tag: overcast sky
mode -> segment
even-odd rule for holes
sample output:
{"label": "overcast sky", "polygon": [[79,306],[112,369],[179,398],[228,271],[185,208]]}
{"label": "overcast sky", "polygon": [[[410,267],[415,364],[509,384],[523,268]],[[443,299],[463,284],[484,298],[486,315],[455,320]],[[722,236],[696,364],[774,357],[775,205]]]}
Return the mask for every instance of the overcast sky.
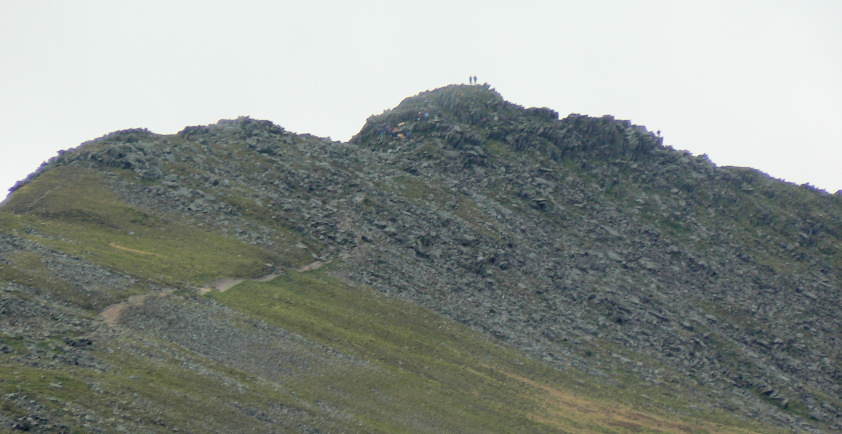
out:
{"label": "overcast sky", "polygon": [[466,83],[470,74],[491,85],[507,100],[525,106],[547,106],[562,114],[610,115],[663,132],[666,145],[709,156],[718,165],[751,166],[793,183],[808,183],[833,193],[842,186],[842,1],[678,1],[287,1],[21,1],[0,0],[0,199],[6,190],[59,151],[116,130],[139,127],[163,134],[242,115],[270,120],[290,131],[347,140],[361,128],[366,118],[422,91],[454,83]]}

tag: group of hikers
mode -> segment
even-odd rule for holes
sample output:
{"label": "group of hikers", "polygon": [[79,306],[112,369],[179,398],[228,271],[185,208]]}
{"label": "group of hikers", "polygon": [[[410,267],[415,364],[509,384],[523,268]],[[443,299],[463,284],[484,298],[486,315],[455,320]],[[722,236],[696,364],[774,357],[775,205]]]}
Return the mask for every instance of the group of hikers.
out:
{"label": "group of hikers", "polygon": [[381,128],[380,135],[389,135],[403,139],[410,138],[411,132],[407,126],[407,122],[402,122],[397,125],[398,126],[392,127],[389,124],[385,125]]}
{"label": "group of hikers", "polygon": [[478,84],[477,83],[477,76],[475,75],[471,76],[469,76],[469,84],[474,85]]}

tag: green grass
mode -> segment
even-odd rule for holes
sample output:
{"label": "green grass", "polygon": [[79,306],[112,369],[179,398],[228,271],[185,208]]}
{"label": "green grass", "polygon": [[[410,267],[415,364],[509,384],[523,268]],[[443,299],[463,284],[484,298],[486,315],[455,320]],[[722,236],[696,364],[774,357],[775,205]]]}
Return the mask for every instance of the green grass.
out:
{"label": "green grass", "polygon": [[[104,421],[98,425],[114,432],[118,425],[129,426],[139,424],[144,432],[157,426],[159,432],[171,432],[173,426],[191,432],[242,430],[258,432],[278,429],[279,425],[254,418],[246,418],[239,408],[249,408],[259,411],[268,411],[268,405],[282,406],[296,413],[298,419],[291,421],[275,421],[287,430],[294,430],[297,422],[310,422],[333,430],[342,426],[319,411],[315,405],[298,398],[287,389],[189,353],[180,348],[166,348],[168,344],[135,337],[122,336],[111,342],[115,350],[97,354],[112,367],[105,370],[84,367],[45,369],[0,364],[0,406],[4,414],[16,417],[29,415],[9,398],[8,394],[19,393],[44,405],[54,416],[53,424],[61,423],[76,431],[90,431],[81,425],[85,422],[71,416],[69,407]],[[168,351],[162,351],[161,347],[183,354],[177,358]]]}
{"label": "green grass", "polygon": [[52,291],[59,294],[63,294],[69,297],[85,297],[83,293],[75,293],[78,291],[65,280],[58,277],[49,271],[38,254],[30,251],[19,251],[6,257],[9,263],[4,263],[0,262],[0,280],[5,281],[14,282],[31,287],[48,288]]}
{"label": "green grass", "polygon": [[[231,404],[236,403],[245,407],[265,408],[270,403],[306,410],[309,405],[294,397],[288,391],[237,370],[225,366],[198,355],[187,352],[186,357],[173,358],[173,352],[184,354],[184,349],[161,341],[131,341],[134,350],[153,352],[155,359],[149,360],[124,351],[107,355],[107,360],[120,369],[114,372],[98,374],[94,379],[97,384],[117,396],[139,396],[142,401],[152,402],[158,411],[170,424],[192,431],[202,431],[231,427],[233,421],[245,430],[266,430],[267,426],[255,420],[246,418]],[[126,403],[128,414],[141,410]],[[201,366],[201,369],[190,369],[189,366]]]}
{"label": "green grass", "polygon": [[[224,293],[213,293],[212,298],[289,330],[372,363],[374,368],[354,369],[329,375],[330,391],[302,383],[300,392],[318,400],[329,400],[373,423],[375,428],[389,431],[401,428],[413,414],[441,429],[451,430],[466,426],[485,427],[489,429],[514,428],[530,424],[525,415],[529,408],[520,397],[517,388],[509,387],[503,395],[497,388],[505,385],[484,380],[473,375],[464,375],[466,366],[485,371],[482,360],[495,346],[487,342],[460,335],[462,330],[434,313],[417,308],[408,303],[376,295],[369,289],[352,289],[320,273],[290,273],[269,283],[244,283]],[[477,395],[509,396],[493,404],[473,397]]]}
{"label": "green grass", "polygon": [[[337,365],[270,381],[140,332],[115,336],[107,351],[93,352],[108,368],[102,369],[83,367],[44,369],[0,364],[0,405],[4,414],[19,418],[27,413],[7,396],[15,392],[42,403],[56,417],[53,421],[77,430],[84,430],[85,419],[72,416],[81,412],[103,421],[95,426],[111,431],[123,427],[164,432],[176,427],[188,431],[239,431],[300,430],[299,422],[327,431],[396,432],[771,432],[767,426],[706,414],[680,416],[667,410],[639,411],[650,404],[640,394],[656,395],[657,391],[629,379],[624,388],[593,383],[582,375],[565,375],[492,342],[480,334],[415,305],[380,295],[367,288],[336,287],[336,282],[319,273],[295,274],[269,283],[239,286],[213,297],[240,310],[257,313],[263,319],[301,329],[303,336],[320,341],[356,358]],[[280,405],[295,417],[272,421],[243,415],[243,411],[269,413]],[[363,318],[348,314],[368,310],[381,312],[375,325],[367,326]],[[636,405],[618,404],[618,395],[637,395]],[[324,309],[338,316],[334,322],[316,313]],[[301,320],[309,312],[324,325]],[[277,305],[291,302],[299,308],[278,309]],[[301,303],[303,296],[317,296],[313,303]],[[282,309],[288,316],[271,313]]]}
{"label": "green grass", "polygon": [[255,276],[265,271],[266,265],[299,265],[308,259],[291,255],[282,257],[278,253],[225,236],[210,228],[187,224],[180,221],[126,204],[113,193],[104,188],[108,181],[104,175],[85,169],[59,167],[44,174],[35,181],[23,187],[0,209],[0,222],[5,230],[29,238],[54,249],[76,256],[103,267],[164,284],[198,283],[221,277]]}
{"label": "green grass", "polygon": [[[406,429],[412,418],[425,421],[422,430],[464,431],[466,426],[480,432],[591,431],[657,430],[674,431],[718,431],[760,427],[720,411],[693,410],[667,390],[626,379],[628,385],[622,388],[594,381],[573,370],[565,373],[524,357],[479,333],[418,305],[384,295],[366,287],[349,285],[330,276],[328,271],[322,269],[315,272],[289,273],[267,283],[250,282],[241,284],[223,293],[210,293],[209,297],[243,312],[365,361],[365,369],[350,364],[314,382],[312,378],[302,377],[291,387],[311,401],[328,401],[363,419],[373,430],[392,431]],[[641,393],[653,396],[648,401],[640,398]]]}

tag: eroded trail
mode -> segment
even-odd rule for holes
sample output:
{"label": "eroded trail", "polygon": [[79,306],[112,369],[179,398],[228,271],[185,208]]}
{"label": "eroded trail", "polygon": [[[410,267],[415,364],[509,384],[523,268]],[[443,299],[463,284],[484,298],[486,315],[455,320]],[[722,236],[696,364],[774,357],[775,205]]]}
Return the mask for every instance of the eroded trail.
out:
{"label": "eroded trail", "polygon": [[242,282],[248,281],[267,282],[281,275],[281,273],[272,273],[261,277],[252,279],[244,278],[224,278],[215,280],[208,283],[207,286],[199,288],[199,294],[205,294],[213,290],[223,292]]}
{"label": "eroded trail", "polygon": [[[269,281],[281,275],[283,273],[273,273],[257,278],[225,278],[219,279],[209,282],[206,286],[199,289],[200,295],[205,294],[213,290],[224,292],[240,283],[248,281],[265,282]],[[326,263],[322,261],[316,261],[296,269],[297,272],[305,272],[318,269],[325,265]]]}
{"label": "eroded trail", "polygon": [[[126,301],[109,306],[102,311],[100,315],[107,324],[112,325],[117,324],[123,311],[130,306],[142,306],[145,301],[150,297],[162,297],[170,294],[174,291],[170,289],[168,290],[151,292],[137,295],[130,296]],[[202,295],[214,290],[224,292],[240,283],[248,281],[267,282],[283,274],[281,273],[272,273],[256,278],[225,278],[217,279],[198,289],[199,294]],[[317,261],[295,269],[299,272],[305,272],[319,269],[327,263],[323,261]]]}
{"label": "eroded trail", "polygon": [[124,302],[118,303],[105,308],[100,315],[108,325],[115,325],[119,320],[121,314],[128,306],[142,306],[149,297],[163,297],[173,293],[172,289],[161,291],[157,291],[131,296]]}

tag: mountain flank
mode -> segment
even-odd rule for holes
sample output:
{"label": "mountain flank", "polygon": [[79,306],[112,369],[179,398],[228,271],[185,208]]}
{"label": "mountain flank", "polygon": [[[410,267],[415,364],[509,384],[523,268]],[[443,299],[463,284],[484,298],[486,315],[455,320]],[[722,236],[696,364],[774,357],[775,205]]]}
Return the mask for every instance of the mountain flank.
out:
{"label": "mountain flank", "polygon": [[607,116],[597,118],[513,105],[488,86],[455,85],[421,93],[370,119],[347,144],[290,132],[269,122],[242,117],[161,136],[142,129],[117,131],[60,154],[17,185],[0,209],[0,427],[41,431],[445,431],[474,432],[641,431],[842,431],[842,318],[842,196],[782,182],[753,169],[715,166],[708,158],[669,148],[647,128]]}

